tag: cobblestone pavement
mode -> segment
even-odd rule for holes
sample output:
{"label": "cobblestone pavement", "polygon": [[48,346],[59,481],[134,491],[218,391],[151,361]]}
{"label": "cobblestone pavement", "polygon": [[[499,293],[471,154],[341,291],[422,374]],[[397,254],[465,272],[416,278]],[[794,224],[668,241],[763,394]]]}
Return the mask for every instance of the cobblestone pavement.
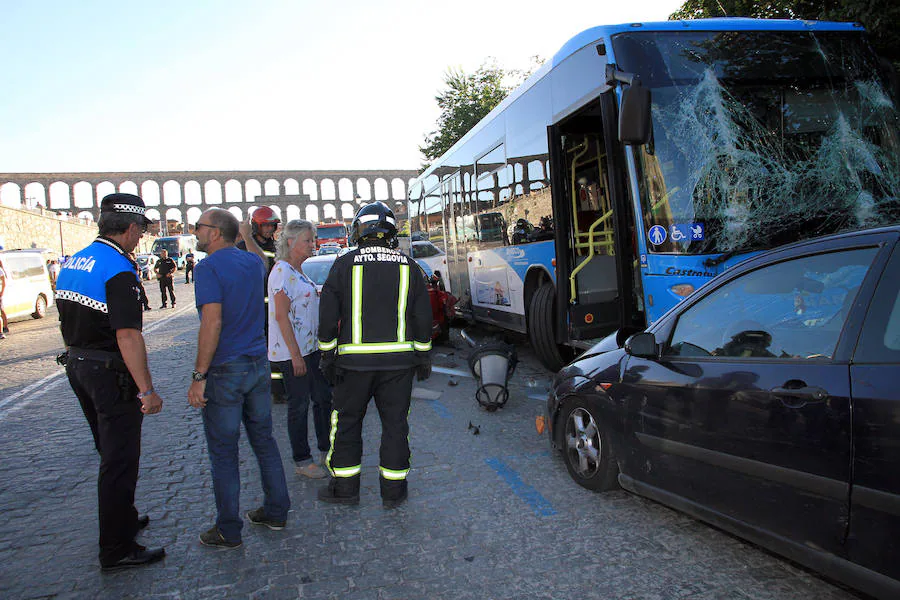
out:
{"label": "cobblestone pavement", "polygon": [[[47,378],[59,368],[44,361],[47,349],[30,352],[16,344],[28,381],[2,347],[4,383],[0,397],[0,598],[333,598],[350,599],[437,598],[470,599],[534,598],[837,599],[855,596],[802,569],[674,511],[623,492],[592,494],[570,481],[563,464],[534,429],[549,379],[525,350],[511,387],[512,397],[505,409],[489,414],[476,405],[472,378],[439,374],[416,386],[410,416],[413,457],[409,502],[395,510],[383,510],[378,493],[377,450],[380,429],[374,408],[366,419],[362,499],[358,507],[325,506],[314,499],[319,483],[299,478],[290,467],[285,405],[274,406],[276,436],[285,460],[293,506],[287,528],[280,532],[245,524],[242,548],[225,552],[200,546],[197,536],[214,522],[214,504],[200,414],[187,405],[186,392],[194,355],[197,322],[191,286],[178,285],[178,310],[148,312],[148,348],[155,384],[165,400],[164,412],[144,419],[143,450],[136,505],[153,519],[141,538],[146,545],[167,547],[165,562],[115,574],[101,574],[97,558],[96,478],[98,462],[87,426],[64,377]],[[254,509],[262,500],[255,459],[241,438],[242,510]],[[463,345],[438,348],[439,365],[466,371]],[[53,346],[51,331],[45,328],[32,345]],[[24,341],[30,322],[12,329]],[[32,381],[44,381],[26,392]]]}

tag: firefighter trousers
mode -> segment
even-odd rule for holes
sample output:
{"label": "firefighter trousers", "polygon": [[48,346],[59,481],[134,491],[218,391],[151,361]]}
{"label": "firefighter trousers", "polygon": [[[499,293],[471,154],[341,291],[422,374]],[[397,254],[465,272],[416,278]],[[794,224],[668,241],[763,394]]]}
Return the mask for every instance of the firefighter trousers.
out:
{"label": "firefighter trousers", "polygon": [[415,369],[407,368],[402,370],[382,371],[351,371],[341,369],[336,378],[330,426],[331,447],[326,458],[326,465],[335,479],[336,488],[341,495],[354,495],[359,493],[359,476],[361,471],[362,443],[362,426],[369,402],[373,397],[382,423],[379,465],[382,498],[395,498],[406,493],[406,478],[410,465],[408,413],[410,408],[412,386]]}

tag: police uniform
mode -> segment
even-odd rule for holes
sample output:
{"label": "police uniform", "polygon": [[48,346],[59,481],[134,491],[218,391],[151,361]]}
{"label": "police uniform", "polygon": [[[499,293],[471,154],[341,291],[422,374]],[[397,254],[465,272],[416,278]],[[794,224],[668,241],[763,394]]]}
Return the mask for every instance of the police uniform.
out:
{"label": "police uniform", "polygon": [[[419,366],[430,362],[432,313],[422,270],[408,255],[386,246],[396,232],[392,213],[383,203],[375,203],[380,216],[388,221],[387,234],[381,239],[357,235],[360,247],[336,259],[323,288],[320,302],[319,347],[325,354],[326,370],[333,361],[335,383],[330,438],[332,442],[325,463],[332,476],[328,486],[318,492],[321,500],[348,504],[358,502],[362,447],[362,424],[370,398],[374,397],[382,422],[382,434],[379,465],[381,492],[385,505],[405,499],[407,491],[406,479],[410,466],[408,415],[413,377]],[[361,208],[350,229],[365,231],[366,211],[375,204]]]}
{"label": "police uniform", "polygon": [[134,536],[143,525],[134,506],[134,498],[139,466],[142,415],[138,389],[123,360],[116,338],[117,329],[142,329],[142,312],[137,266],[117,243],[99,236],[93,243],[67,260],[60,273],[55,294],[63,338],[68,352],[66,374],[91,429],[100,460],[98,492],[101,564],[113,563],[135,549]]}

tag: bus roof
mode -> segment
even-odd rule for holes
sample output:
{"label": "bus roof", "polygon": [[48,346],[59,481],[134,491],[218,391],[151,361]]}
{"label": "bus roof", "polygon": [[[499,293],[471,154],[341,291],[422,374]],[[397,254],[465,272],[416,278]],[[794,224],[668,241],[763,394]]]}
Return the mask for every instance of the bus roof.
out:
{"label": "bus roof", "polygon": [[651,32],[676,31],[828,31],[864,32],[864,28],[858,23],[778,19],[758,19],[739,17],[651,22],[641,22],[596,26],[585,30],[569,39],[554,56],[539,68],[524,82],[510,93],[506,98],[440,157],[427,169],[417,177],[417,181],[424,181],[426,177],[435,173],[439,174],[445,158],[455,152],[497,116],[550,72],[574,54],[585,47],[608,41],[615,35],[628,32],[647,31]]}

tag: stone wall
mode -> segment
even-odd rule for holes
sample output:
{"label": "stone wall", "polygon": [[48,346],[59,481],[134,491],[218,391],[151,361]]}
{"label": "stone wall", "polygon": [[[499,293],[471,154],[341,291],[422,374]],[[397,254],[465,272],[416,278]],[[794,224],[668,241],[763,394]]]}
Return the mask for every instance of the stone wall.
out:
{"label": "stone wall", "polygon": [[[89,221],[59,218],[53,213],[49,211],[21,209],[0,205],[0,243],[5,249],[34,248],[46,248],[53,255],[73,254],[90,244],[97,236],[97,225]],[[146,234],[142,239],[137,252],[148,252],[155,238]]]}

